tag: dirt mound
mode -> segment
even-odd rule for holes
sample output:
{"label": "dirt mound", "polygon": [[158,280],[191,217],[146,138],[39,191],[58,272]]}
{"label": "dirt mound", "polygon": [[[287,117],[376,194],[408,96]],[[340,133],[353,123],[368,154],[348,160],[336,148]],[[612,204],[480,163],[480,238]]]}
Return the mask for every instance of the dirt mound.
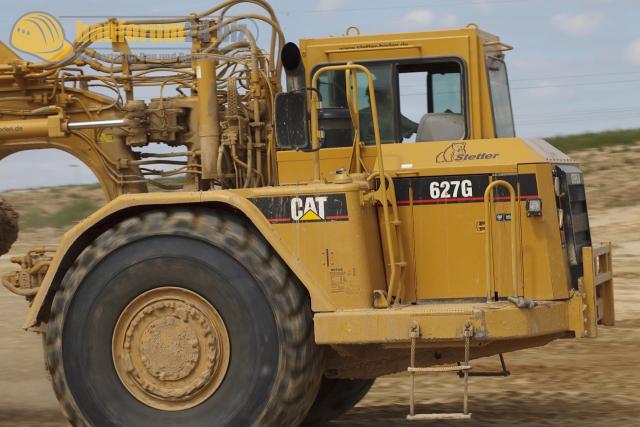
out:
{"label": "dirt mound", "polygon": [[0,255],[6,254],[17,239],[18,233],[18,215],[8,202],[0,196]]}

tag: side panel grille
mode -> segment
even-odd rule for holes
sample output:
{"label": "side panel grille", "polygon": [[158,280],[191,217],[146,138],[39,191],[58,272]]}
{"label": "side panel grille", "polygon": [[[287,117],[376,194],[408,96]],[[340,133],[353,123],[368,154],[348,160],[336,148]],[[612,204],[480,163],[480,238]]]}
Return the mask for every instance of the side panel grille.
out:
{"label": "side panel grille", "polygon": [[582,265],[582,248],[592,245],[588,216],[588,213],[583,175],[581,171],[575,166],[561,165],[555,168],[554,174],[560,181],[560,193],[558,206],[562,209],[564,216],[564,222],[562,230],[564,234],[568,259],[572,278],[572,287],[577,288],[578,282],[578,278],[583,276]]}

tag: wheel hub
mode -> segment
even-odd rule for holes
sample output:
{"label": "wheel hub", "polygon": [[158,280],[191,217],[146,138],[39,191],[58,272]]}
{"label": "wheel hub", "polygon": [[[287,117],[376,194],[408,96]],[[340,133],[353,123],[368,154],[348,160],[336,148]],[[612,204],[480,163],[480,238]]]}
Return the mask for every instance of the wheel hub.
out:
{"label": "wheel hub", "polygon": [[137,297],[124,309],[115,327],[113,338],[113,358],[116,371],[123,384],[134,397],[146,405],[163,410],[184,410],[200,404],[215,392],[224,378],[228,367],[230,351],[229,337],[222,318],[210,303],[195,293],[182,288],[164,287],[151,290]]}

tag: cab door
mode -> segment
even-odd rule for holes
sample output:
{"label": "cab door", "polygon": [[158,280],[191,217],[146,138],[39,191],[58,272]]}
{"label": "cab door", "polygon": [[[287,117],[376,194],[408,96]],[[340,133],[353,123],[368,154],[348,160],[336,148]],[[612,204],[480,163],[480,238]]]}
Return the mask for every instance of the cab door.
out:
{"label": "cab door", "polygon": [[[405,249],[410,255],[410,265],[407,272],[407,286],[414,294],[417,301],[484,297],[484,233],[479,221],[483,214],[482,194],[488,184],[489,176],[480,174],[439,175],[406,177],[399,176],[395,181],[398,203],[402,215]],[[432,155],[431,150],[424,150],[426,155]]]}

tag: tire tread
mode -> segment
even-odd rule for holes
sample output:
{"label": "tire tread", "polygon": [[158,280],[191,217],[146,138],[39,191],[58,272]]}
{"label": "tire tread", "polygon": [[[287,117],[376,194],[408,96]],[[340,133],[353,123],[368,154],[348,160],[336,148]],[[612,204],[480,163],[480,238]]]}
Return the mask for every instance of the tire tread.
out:
{"label": "tire tread", "polygon": [[316,396],[322,376],[322,351],[315,345],[309,295],[299,281],[254,227],[245,220],[226,212],[203,209],[176,208],[150,212],[138,217],[129,218],[103,234],[90,246],[85,249],[65,275],[54,297],[45,338],[46,363],[49,368],[55,393],[61,405],[62,412],[73,426],[88,426],[65,381],[62,352],[62,334],[66,312],[84,277],[105,257],[119,248],[133,241],[156,235],[182,235],[206,241],[223,250],[243,264],[261,286],[272,307],[281,337],[280,364],[270,398],[254,425],[261,426],[297,426],[303,421]]}

